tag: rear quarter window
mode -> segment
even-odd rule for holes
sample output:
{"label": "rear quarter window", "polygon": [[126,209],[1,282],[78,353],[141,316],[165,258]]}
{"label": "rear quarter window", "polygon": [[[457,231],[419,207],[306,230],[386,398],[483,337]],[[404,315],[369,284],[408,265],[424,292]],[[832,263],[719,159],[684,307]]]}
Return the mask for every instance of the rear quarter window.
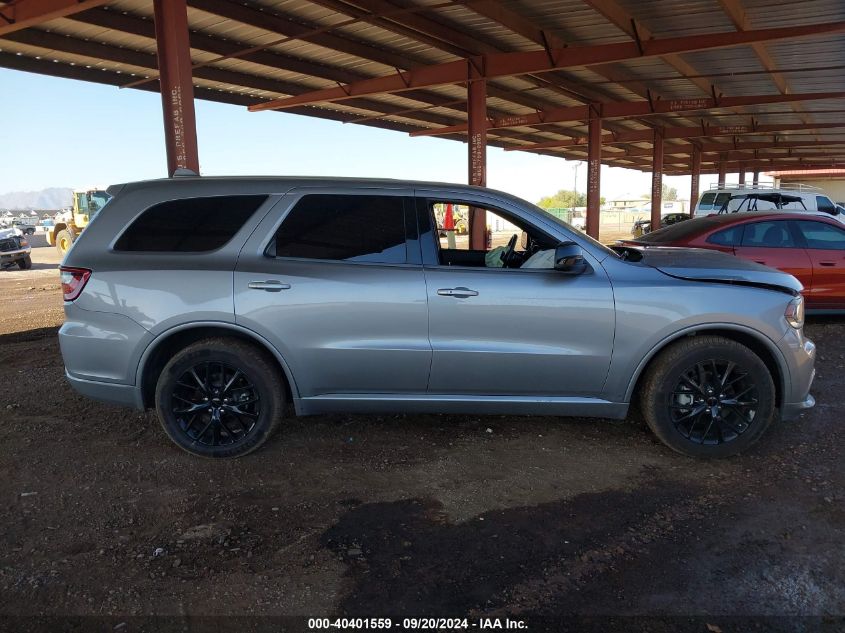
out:
{"label": "rear quarter window", "polygon": [[114,250],[139,252],[203,252],[215,250],[225,245],[269,197],[265,195],[239,195],[190,198],[167,201],[148,208],[128,227],[116,242]]}
{"label": "rear quarter window", "polygon": [[736,246],[741,244],[743,232],[743,225],[737,225],[714,233],[707,238],[706,242],[711,244],[723,246]]}

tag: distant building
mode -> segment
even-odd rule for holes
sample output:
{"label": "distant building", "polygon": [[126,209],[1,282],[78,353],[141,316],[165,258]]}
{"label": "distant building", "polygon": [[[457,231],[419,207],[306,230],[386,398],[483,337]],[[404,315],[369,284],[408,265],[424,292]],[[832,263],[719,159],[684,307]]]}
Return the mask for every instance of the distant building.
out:
{"label": "distant building", "polygon": [[626,194],[610,201],[608,210],[617,212],[634,211],[638,211],[643,209],[644,205],[648,204],[650,209],[650,200],[640,195]]}
{"label": "distant building", "polygon": [[845,169],[840,168],[836,169],[812,170],[787,170],[767,172],[775,181],[775,186],[804,184],[819,187],[825,194],[838,203],[845,201]]}

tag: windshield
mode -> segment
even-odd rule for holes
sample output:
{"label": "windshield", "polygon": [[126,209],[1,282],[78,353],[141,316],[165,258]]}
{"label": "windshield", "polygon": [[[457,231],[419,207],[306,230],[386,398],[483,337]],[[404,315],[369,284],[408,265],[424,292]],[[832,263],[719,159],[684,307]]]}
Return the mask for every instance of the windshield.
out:
{"label": "windshield", "polygon": [[539,212],[543,217],[551,222],[560,226],[572,232],[578,233],[580,237],[582,237],[605,253],[614,257],[619,258],[619,254],[615,251],[583,232],[574,227],[561,219],[541,208],[537,206],[533,206],[534,209]]}
{"label": "windshield", "polygon": [[85,192],[77,192],[76,195],[79,212],[86,213],[91,217],[97,213],[107,204],[111,197],[106,191],[100,190],[92,190]]}
{"label": "windshield", "polygon": [[693,219],[677,223],[647,234],[637,239],[636,243],[647,243],[651,244],[670,243],[684,240],[720,224],[716,220],[705,217],[697,219]]}

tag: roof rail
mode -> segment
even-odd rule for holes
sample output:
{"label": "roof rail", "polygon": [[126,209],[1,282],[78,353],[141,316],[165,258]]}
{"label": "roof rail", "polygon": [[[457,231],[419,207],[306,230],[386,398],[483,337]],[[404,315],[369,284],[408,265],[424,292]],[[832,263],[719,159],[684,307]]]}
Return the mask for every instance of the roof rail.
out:
{"label": "roof rail", "polygon": [[725,183],[721,185],[710,185],[707,191],[726,190],[750,190],[775,191],[822,192],[823,188],[802,183],[785,183],[775,187],[773,183],[759,184],[755,185],[751,184],[729,183]]}

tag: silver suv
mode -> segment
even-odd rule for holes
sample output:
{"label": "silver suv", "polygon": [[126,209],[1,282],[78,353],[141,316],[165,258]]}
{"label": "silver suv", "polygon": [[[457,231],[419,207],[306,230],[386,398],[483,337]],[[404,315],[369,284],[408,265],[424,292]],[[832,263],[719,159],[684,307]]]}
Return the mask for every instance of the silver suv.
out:
{"label": "silver suv", "polygon": [[[656,436],[676,451],[695,456],[726,456],[742,451],[760,437],[777,413],[787,419],[810,407],[815,347],[803,334],[803,303],[799,281],[787,274],[721,253],[685,249],[611,250],[535,206],[503,193],[468,186],[380,180],[183,177],[112,186],[113,198],[84,231],[68,253],[61,269],[66,319],[59,336],[68,379],[77,391],[93,398],[143,409],[155,407],[165,431],[180,448],[205,457],[238,457],[263,445],[291,408],[299,415],[333,412],[414,412],[565,415],[623,419],[635,402]],[[486,249],[471,249],[469,237],[449,229],[456,212],[487,222]]]}

